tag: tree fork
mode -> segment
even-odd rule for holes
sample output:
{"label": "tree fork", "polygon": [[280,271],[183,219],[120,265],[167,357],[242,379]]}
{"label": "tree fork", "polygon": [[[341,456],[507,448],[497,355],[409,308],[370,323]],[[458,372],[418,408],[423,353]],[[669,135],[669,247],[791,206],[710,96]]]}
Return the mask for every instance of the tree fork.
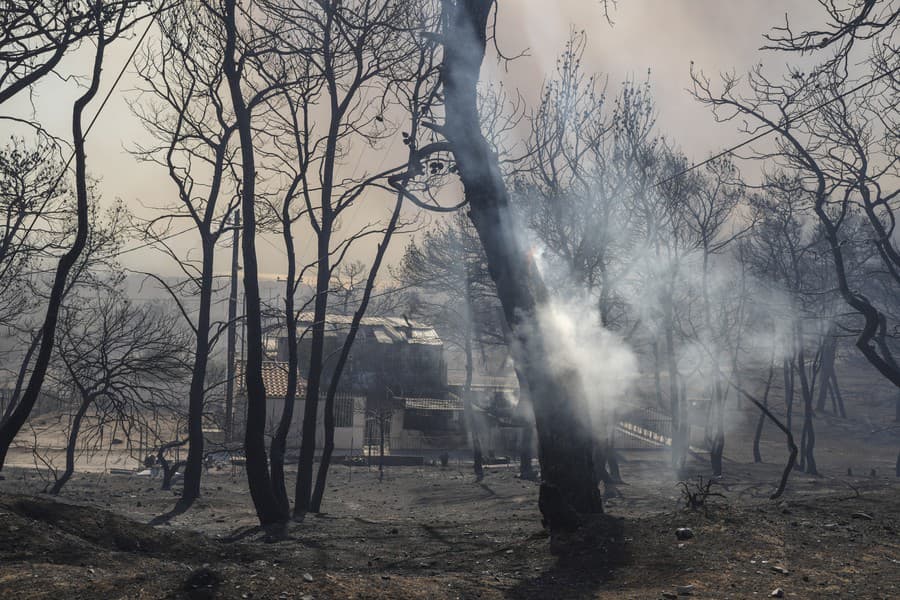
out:
{"label": "tree fork", "polygon": [[226,38],[223,70],[226,77],[240,136],[242,179],[241,201],[244,220],[244,235],[242,241],[242,251],[244,262],[244,284],[246,304],[247,358],[245,373],[247,396],[247,414],[245,438],[246,470],[252,499],[261,525],[268,525],[287,521],[287,515],[274,493],[269,471],[264,436],[266,417],[266,394],[262,376],[263,349],[262,344],[261,305],[255,245],[255,179],[256,175],[251,116],[241,89],[241,75],[235,60],[237,47],[236,0],[227,0],[224,4]]}

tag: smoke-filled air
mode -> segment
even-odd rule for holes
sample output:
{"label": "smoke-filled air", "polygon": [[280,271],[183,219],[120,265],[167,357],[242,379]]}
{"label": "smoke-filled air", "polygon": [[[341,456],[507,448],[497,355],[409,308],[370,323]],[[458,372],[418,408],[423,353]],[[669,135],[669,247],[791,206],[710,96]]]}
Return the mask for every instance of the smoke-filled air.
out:
{"label": "smoke-filled air", "polygon": [[0,531],[0,598],[367,599],[900,598],[900,233],[900,0],[798,0],[744,3],[709,0],[10,0],[0,10]]}

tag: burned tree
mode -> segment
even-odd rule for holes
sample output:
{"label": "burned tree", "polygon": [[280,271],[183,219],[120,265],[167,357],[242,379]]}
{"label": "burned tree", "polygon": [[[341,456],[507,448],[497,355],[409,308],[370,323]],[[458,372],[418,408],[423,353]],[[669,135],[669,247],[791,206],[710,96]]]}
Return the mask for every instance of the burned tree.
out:
{"label": "burned tree", "polygon": [[[177,193],[178,203],[142,226],[146,237],[171,257],[184,276],[172,284],[148,273],[170,293],[195,335],[191,383],[188,395],[188,431],[189,443],[184,486],[178,508],[187,509],[199,495],[204,450],[203,425],[209,355],[224,326],[214,324],[211,313],[214,289],[214,256],[217,243],[230,229],[229,218],[236,207],[238,183],[234,175],[236,118],[227,108],[222,66],[225,59],[224,28],[217,15],[201,2],[184,2],[159,15],[156,21],[162,35],[147,47],[138,63],[142,86],[137,100],[130,107],[159,145],[135,148],[134,152],[141,160],[157,164],[164,168]],[[186,258],[166,243],[172,224],[189,221],[200,238],[200,259],[196,262]],[[199,303],[195,314],[185,309],[183,295],[198,296]]]}
{"label": "burned tree", "polygon": [[860,81],[850,78],[850,48],[864,40],[878,40],[878,33],[893,31],[899,14],[885,2],[882,18],[869,20],[880,3],[867,0],[856,3],[853,11],[836,13],[836,28],[794,36],[788,28],[772,35],[777,47],[790,50],[810,50],[813,38],[818,46],[840,45],[841,50],[832,58],[806,72],[795,68],[778,80],[771,77],[759,66],[746,77],[749,94],[743,96],[737,78],[724,77],[722,91],[715,92],[709,80],[696,71],[693,75],[696,96],[713,110],[718,120],[748,119],[748,132],[756,134],[768,129],[779,134],[774,151],[759,151],[756,158],[773,160],[796,179],[819,223],[831,257],[840,296],[860,317],[856,347],[883,376],[900,387],[900,375],[885,325],[888,311],[874,298],[852,284],[853,270],[847,259],[848,230],[854,205],[860,205],[869,229],[872,247],[880,263],[878,277],[897,285],[900,257],[892,237],[894,218],[892,203],[898,192],[890,183],[900,161],[895,133],[897,121],[897,84],[898,54],[895,46],[874,44],[868,76]]}
{"label": "burned tree", "polygon": [[602,502],[594,481],[591,434],[585,401],[578,394],[577,373],[555,373],[548,360],[539,314],[549,298],[545,286],[517,236],[509,209],[509,196],[495,156],[481,132],[477,101],[477,82],[486,47],[488,19],[494,3],[489,0],[460,0],[447,4],[442,35],[443,50],[442,75],[445,106],[445,122],[436,128],[449,142],[470,209],[470,216],[484,247],[490,272],[514,340],[513,349],[517,362],[527,374],[539,438],[542,481],[539,505],[546,524],[553,531],[577,527],[583,515],[602,512]]}
{"label": "burned tree", "polygon": [[[389,220],[385,226],[369,269],[361,297],[352,319],[327,387],[324,410],[325,438],[323,452],[310,502],[310,510],[320,512],[334,444],[335,414],[335,399],[342,374],[347,364],[352,346],[373,295],[377,277],[394,233],[403,232],[405,224],[401,220],[401,213],[404,203],[406,189],[403,184],[424,170],[419,150],[413,142],[422,125],[422,121],[433,111],[439,83],[435,46],[419,39],[420,31],[435,16],[429,12],[425,11],[411,11],[406,17],[405,26],[393,34],[402,37],[392,55],[388,54],[390,66],[385,74],[388,92],[396,98],[395,107],[406,113],[410,130],[407,136],[407,159],[405,164],[364,181],[354,192],[356,197],[370,186],[388,186],[395,190],[395,200]],[[380,423],[380,450],[383,464],[384,442],[384,424]],[[431,164],[431,174],[436,175],[442,170]],[[402,2],[397,8],[403,10]],[[344,203],[350,201],[345,195]]]}
{"label": "burned tree", "polygon": [[[77,409],[73,414],[68,434],[65,468],[50,492],[57,495],[74,472],[77,446],[80,434],[87,428],[103,428],[111,423],[117,428],[121,427],[129,444],[133,442],[132,429],[150,430],[156,421],[168,418],[174,411],[188,371],[186,360],[189,344],[174,315],[167,315],[150,305],[136,305],[114,292],[93,299],[77,295],[70,296],[60,324],[58,354],[62,366],[55,378],[75,391]],[[85,417],[92,421],[85,425]]]}
{"label": "burned tree", "polygon": [[24,2],[11,2],[4,6],[2,20],[3,24],[0,42],[0,104],[28,89],[42,78],[52,73],[65,55],[75,50],[86,40],[93,39],[104,25],[104,17],[97,18],[101,9],[106,10],[114,17],[117,11],[131,8],[137,2],[72,2],[68,0],[29,0]]}
{"label": "burned tree", "polygon": [[426,233],[419,242],[411,242],[407,247],[397,275],[403,285],[413,287],[415,291],[411,301],[414,314],[422,314],[440,330],[443,339],[462,350],[465,356],[465,381],[463,389],[467,427],[473,448],[476,475],[480,477],[482,462],[480,441],[473,417],[471,390],[478,348],[493,344],[502,344],[504,333],[497,320],[499,316],[499,307],[493,282],[490,278],[480,241],[468,217],[461,212]]}
{"label": "burned tree", "polygon": [[266,525],[287,521],[286,507],[279,503],[272,485],[264,439],[266,394],[262,376],[263,347],[260,298],[256,246],[256,201],[255,194],[256,172],[252,118],[252,108],[259,95],[252,95],[249,102],[244,94],[246,58],[248,53],[247,41],[241,34],[238,21],[239,9],[235,0],[225,0],[221,14],[216,14],[216,18],[221,20],[224,36],[223,61],[222,65],[239,136],[241,177],[240,200],[244,221],[242,243],[242,256],[244,263],[244,284],[246,312],[247,360],[245,373],[247,392],[247,416],[244,447],[247,463],[247,474],[250,491],[260,523]]}
{"label": "burned tree", "polygon": [[294,195],[304,208],[293,212],[307,219],[316,243],[314,314],[307,378],[298,478],[295,493],[294,516],[301,517],[312,505],[316,423],[318,419],[318,399],[330,382],[323,380],[325,322],[334,274],[352,244],[358,239],[383,233],[383,228],[374,226],[338,238],[335,234],[349,210],[369,192],[385,186],[385,177],[405,170],[405,164],[373,173],[345,173],[344,166],[351,153],[365,152],[365,146],[375,147],[395,131],[388,89],[396,71],[417,58],[419,45],[409,31],[416,29],[408,24],[419,13],[416,4],[401,0],[382,2],[265,2],[265,9],[280,47],[297,56],[297,64],[287,68],[302,81],[297,89],[286,88],[281,102],[296,120],[285,124],[289,137],[281,143],[293,142],[297,148],[288,148],[285,154],[303,157]]}
{"label": "burned tree", "polygon": [[[90,210],[83,116],[88,105],[98,94],[105,53],[110,45],[133,25],[132,13],[138,4],[136,0],[119,2],[94,2],[84,17],[92,22],[91,37],[95,43],[88,86],[75,101],[72,108],[72,136],[75,171],[74,182],[76,202],[77,226],[71,247],[59,260],[55,272],[41,331],[39,344],[28,383],[15,408],[0,424],[0,470],[3,465],[9,448],[14,438],[26,421],[37,400],[51,359],[60,309],[67,285],[67,279],[85,247],[88,235]],[[18,81],[27,81],[41,71],[37,69]]]}

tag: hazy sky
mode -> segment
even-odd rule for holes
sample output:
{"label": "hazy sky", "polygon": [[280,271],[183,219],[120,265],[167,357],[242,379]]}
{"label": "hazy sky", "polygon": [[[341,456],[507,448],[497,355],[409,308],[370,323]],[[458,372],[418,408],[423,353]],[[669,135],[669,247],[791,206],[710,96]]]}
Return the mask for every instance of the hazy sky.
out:
{"label": "hazy sky", "polygon": [[[743,138],[729,125],[716,125],[708,112],[688,95],[690,61],[711,75],[734,69],[740,74],[759,61],[777,66],[789,57],[758,53],[764,31],[783,21],[786,11],[799,23],[819,16],[819,6],[812,0],[619,0],[612,14],[614,25],[607,23],[600,0],[500,0],[498,39],[504,53],[511,56],[527,49],[529,55],[516,61],[506,71],[493,61],[486,64],[482,77],[502,80],[507,87],[520,89],[528,100],[536,99],[542,81],[551,71],[572,27],[588,32],[585,66],[590,70],[608,74],[611,94],[626,76],[643,81],[649,67],[659,117],[657,126],[696,160]],[[147,137],[124,101],[136,82],[130,73],[123,78],[87,142],[89,172],[101,179],[104,199],[122,198],[135,213],[144,214],[143,204],[160,206],[175,200],[172,185],[162,170],[138,163],[126,150]],[[68,138],[72,99],[77,89],[54,79],[36,88],[35,106],[37,118],[51,130]],[[284,262],[277,235],[258,244],[261,272],[280,273]],[[137,40],[119,40],[111,52],[105,66],[103,93],[112,82]],[[129,254],[124,264],[174,274],[175,269],[158,257],[143,251]],[[383,215],[385,203],[377,200],[357,210],[350,218],[358,225]],[[84,73],[89,57],[85,53],[68,58],[62,70]],[[6,113],[30,114],[31,102],[21,96],[2,108]],[[314,244],[306,243],[307,230],[298,230],[298,247],[306,252],[301,261],[311,260]],[[186,234],[174,246],[187,253],[195,246],[192,234]],[[394,263],[408,240],[396,239],[388,259]],[[216,271],[227,271],[227,251],[222,252]]]}

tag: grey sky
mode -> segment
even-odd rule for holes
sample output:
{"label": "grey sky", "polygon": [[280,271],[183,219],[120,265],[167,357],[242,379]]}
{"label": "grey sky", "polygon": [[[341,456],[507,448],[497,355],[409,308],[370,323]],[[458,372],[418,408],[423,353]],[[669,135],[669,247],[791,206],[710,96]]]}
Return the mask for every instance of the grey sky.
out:
{"label": "grey sky", "polygon": [[[585,30],[588,36],[585,63],[588,69],[608,74],[611,92],[626,76],[642,81],[651,67],[651,81],[657,105],[660,129],[697,160],[741,138],[732,125],[715,125],[709,112],[692,100],[687,92],[690,60],[711,75],[733,69],[740,73],[760,61],[777,65],[790,57],[758,53],[764,31],[782,22],[786,11],[799,23],[819,16],[819,6],[811,0],[620,0],[613,13],[614,25],[607,24],[600,0],[501,0],[498,28],[499,43],[506,54],[515,54],[527,48],[530,55],[514,62],[506,72],[493,61],[486,66],[484,75],[502,80],[507,87],[519,89],[528,100],[535,101],[541,82],[551,71],[572,27]],[[144,213],[141,203],[159,206],[174,200],[172,186],[161,169],[139,164],[125,149],[146,137],[124,100],[136,80],[126,74],[87,142],[89,171],[101,180],[104,199],[122,198],[135,213]],[[54,79],[36,89],[36,117],[51,130],[67,137],[74,86]],[[277,235],[258,245],[261,272],[280,273],[283,262]],[[136,41],[123,39],[115,45],[104,70],[104,90],[108,88]],[[176,271],[157,255],[136,251],[123,262],[169,274]],[[351,217],[357,225],[378,217],[385,203],[376,200]],[[84,53],[68,59],[63,71],[85,72],[88,56]],[[3,111],[15,114],[31,113],[30,103],[21,96]],[[306,230],[297,230],[298,248],[307,249],[303,261],[311,259],[314,245],[305,243]],[[407,240],[402,237],[394,242],[388,261],[395,262]],[[190,233],[180,238],[175,246],[188,253],[194,244]],[[219,257],[218,272],[227,270],[227,258],[224,250]],[[365,260],[366,250],[358,254]]]}

